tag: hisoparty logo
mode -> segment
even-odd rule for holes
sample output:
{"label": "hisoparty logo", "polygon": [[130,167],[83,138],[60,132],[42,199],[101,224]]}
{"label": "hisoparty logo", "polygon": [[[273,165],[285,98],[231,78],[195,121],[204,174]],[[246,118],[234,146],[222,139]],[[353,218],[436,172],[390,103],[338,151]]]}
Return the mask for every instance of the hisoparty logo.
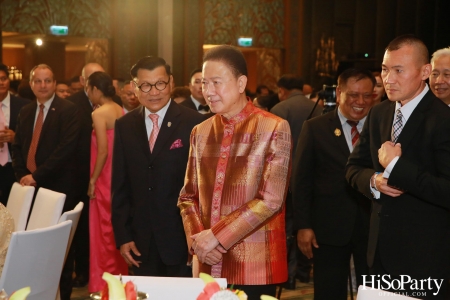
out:
{"label": "hisoparty logo", "polygon": [[426,296],[427,291],[438,290],[432,294],[437,295],[442,287],[443,279],[432,279],[430,278],[417,280],[412,278],[408,275],[400,275],[398,279],[391,279],[391,275],[385,274],[387,275],[363,275],[363,289],[369,288],[383,290],[388,290],[398,294],[405,294],[405,291],[418,291],[413,293],[416,295],[408,295],[411,296]]}

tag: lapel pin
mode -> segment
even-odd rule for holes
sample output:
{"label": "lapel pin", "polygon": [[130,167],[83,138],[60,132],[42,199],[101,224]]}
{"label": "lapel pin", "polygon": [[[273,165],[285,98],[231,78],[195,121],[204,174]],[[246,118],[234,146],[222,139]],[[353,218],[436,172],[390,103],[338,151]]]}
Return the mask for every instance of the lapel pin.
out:
{"label": "lapel pin", "polygon": [[340,129],[336,128],[334,132],[334,133],[338,138],[341,134],[341,133]]}
{"label": "lapel pin", "polygon": [[51,108],[52,111],[55,111],[55,108]]}
{"label": "lapel pin", "polygon": [[172,123],[170,122],[168,122],[167,125],[169,127],[171,127]]}

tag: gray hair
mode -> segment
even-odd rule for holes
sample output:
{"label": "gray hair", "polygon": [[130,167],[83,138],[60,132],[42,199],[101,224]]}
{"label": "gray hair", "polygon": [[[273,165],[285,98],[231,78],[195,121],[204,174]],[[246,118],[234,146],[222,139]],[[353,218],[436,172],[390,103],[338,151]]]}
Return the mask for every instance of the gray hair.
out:
{"label": "gray hair", "polygon": [[431,62],[433,65],[434,60],[439,58],[443,56],[450,56],[450,47],[446,47],[448,48],[443,48],[438,50],[433,53],[431,58]]}

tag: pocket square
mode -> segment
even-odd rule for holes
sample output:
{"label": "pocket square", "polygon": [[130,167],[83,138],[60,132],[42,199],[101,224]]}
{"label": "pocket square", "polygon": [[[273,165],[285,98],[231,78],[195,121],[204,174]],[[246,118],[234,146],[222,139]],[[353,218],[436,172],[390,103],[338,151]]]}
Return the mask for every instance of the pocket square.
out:
{"label": "pocket square", "polygon": [[181,139],[176,139],[178,140],[174,141],[170,148],[170,150],[179,148],[183,147],[183,145]]}

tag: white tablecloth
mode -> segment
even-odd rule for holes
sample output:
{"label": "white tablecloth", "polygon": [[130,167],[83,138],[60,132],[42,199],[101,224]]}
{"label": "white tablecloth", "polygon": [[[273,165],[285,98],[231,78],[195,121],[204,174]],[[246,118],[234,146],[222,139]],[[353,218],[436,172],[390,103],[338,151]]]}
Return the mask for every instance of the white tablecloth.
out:
{"label": "white tablecloth", "polygon": [[[123,283],[130,281],[137,285],[138,291],[144,292],[148,294],[150,299],[158,299],[175,300],[179,299],[186,300],[195,300],[201,292],[205,285],[202,279],[198,278],[182,278],[160,277],[132,276],[122,276]],[[216,280],[221,287],[226,288],[227,282],[225,278],[217,278]]]}

